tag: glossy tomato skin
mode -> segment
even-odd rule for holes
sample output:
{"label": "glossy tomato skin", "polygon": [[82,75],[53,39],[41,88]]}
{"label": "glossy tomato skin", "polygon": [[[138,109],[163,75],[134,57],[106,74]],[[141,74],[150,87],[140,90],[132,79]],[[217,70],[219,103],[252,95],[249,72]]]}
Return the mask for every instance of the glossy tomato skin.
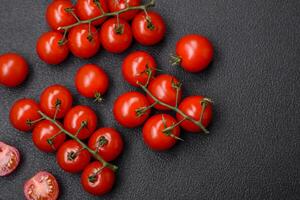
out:
{"label": "glossy tomato skin", "polygon": [[90,107],[81,105],[78,105],[69,110],[64,119],[64,126],[66,130],[75,135],[81,126],[83,122],[87,122],[87,126],[82,129],[78,134],[78,138],[82,140],[87,138],[95,131],[97,124],[97,117],[95,113]]}
{"label": "glossy tomato skin", "polygon": [[70,0],[54,0],[56,1],[52,1],[48,6],[46,12],[46,20],[49,26],[54,30],[58,30],[59,27],[67,26],[72,24],[76,23],[77,20],[76,19],[72,14],[65,11],[65,9],[74,7],[73,6],[72,3]]}
{"label": "glossy tomato skin", "polygon": [[[142,5],[141,4],[141,0],[108,0],[108,7],[110,11],[111,12],[115,12],[127,8],[127,5],[131,7],[136,6]],[[133,10],[125,12],[121,14],[120,13],[120,18],[121,18],[128,21],[132,19],[139,11],[137,10]]]}
{"label": "glossy tomato skin", "polygon": [[23,57],[18,54],[14,53],[7,53],[0,55],[0,84],[5,86],[8,87],[15,87],[23,83],[27,77],[29,69],[28,65],[26,61]]}
{"label": "glossy tomato skin", "polygon": [[26,122],[30,121],[34,121],[37,120],[41,118],[40,114],[38,112],[40,108],[39,107],[38,103],[31,99],[21,99],[14,102],[14,103],[11,108],[10,113],[10,121],[14,128],[18,129],[18,130],[26,132],[31,130],[33,129],[35,125],[31,125],[31,126]]}
{"label": "glossy tomato skin", "polygon": [[190,34],[192,35],[187,35],[183,37],[177,42],[176,47],[176,52],[177,56],[181,59],[180,64],[186,71],[196,73],[196,72],[200,72],[207,68],[208,66],[211,62],[213,58],[213,54],[214,52],[212,43],[205,37],[204,36],[195,34]]}
{"label": "glossy tomato skin", "polygon": [[147,107],[150,105],[146,97],[142,94],[138,92],[128,92],[123,94],[117,98],[114,104],[113,111],[115,118],[122,126],[129,128],[134,128],[139,126],[142,125],[149,116],[151,111],[149,108],[143,115],[139,116],[137,114],[137,110],[143,108]]}
{"label": "glossy tomato skin", "polygon": [[64,44],[60,45],[59,42],[63,37],[63,36],[60,32],[56,31],[51,31],[53,32],[47,32],[45,33],[38,39],[36,47],[36,51],[41,60],[48,64],[53,64],[53,65],[62,63],[68,56],[69,52],[69,48],[67,44]]}
{"label": "glossy tomato skin", "polygon": [[100,39],[97,30],[94,26],[91,26],[91,33],[92,39],[90,40],[88,39],[89,33],[89,25],[87,24],[83,24],[76,26],[71,29],[68,36],[68,41],[69,47],[72,53],[77,57],[86,59],[91,57],[93,56],[99,51],[100,47]]}
{"label": "glossy tomato skin", "polygon": [[37,200],[42,199],[53,200],[57,200],[59,195],[59,186],[55,177],[50,173],[45,171],[40,171],[42,172],[39,172],[28,180],[26,182],[24,185],[24,194],[26,198],[26,200]]}
{"label": "glossy tomato skin", "polygon": [[[101,10],[94,1],[95,0],[77,0],[77,2],[75,6],[75,11],[78,17],[82,20],[87,20],[98,16],[102,14],[103,14]],[[108,12],[108,7],[106,1],[107,0],[102,0],[98,1],[100,2],[102,8],[105,13]],[[105,17],[92,22],[92,24],[96,26],[102,24],[106,19],[106,17]]]}
{"label": "glossy tomato skin", "polygon": [[[148,89],[154,97],[163,102],[172,106],[176,106],[176,92],[177,94],[176,88],[172,85],[176,85],[180,84],[176,77],[173,76],[168,74],[163,74],[154,78],[150,83],[148,87]],[[170,110],[170,109],[164,106],[157,104],[153,107],[159,110]],[[180,89],[178,93],[178,104],[181,100],[182,96],[182,89]],[[148,99],[151,105],[155,101],[148,95],[147,96]]]}
{"label": "glossy tomato skin", "polygon": [[[125,50],[129,48],[132,42],[132,32],[129,24],[124,20],[119,18],[119,22],[120,24],[118,27],[118,23],[116,18],[112,18],[106,21],[105,21],[100,30],[99,35],[101,39],[101,43],[103,46],[103,48],[112,53],[121,53],[125,51]],[[119,26],[123,28],[118,29]]]}
{"label": "glossy tomato skin", "polygon": [[[44,152],[48,153],[55,152],[64,142],[66,138],[66,134],[62,133],[58,135],[57,134],[60,133],[60,129],[55,125],[51,122],[47,120],[44,120],[36,125],[32,133],[32,138],[33,142],[38,149]],[[56,135],[57,135],[52,141],[52,144],[53,145],[49,144],[47,140],[51,138]]]}
{"label": "glossy tomato skin", "polygon": [[[167,134],[162,131],[171,126],[177,123],[176,119],[170,115],[166,114],[157,114],[148,119],[144,125],[142,132],[143,136],[143,139],[146,145],[153,150],[158,151],[164,151],[169,149],[173,147],[176,143],[176,139]],[[180,127],[176,126],[170,133],[175,136],[178,137],[180,136]]]}
{"label": "glossy tomato skin", "polygon": [[[203,96],[191,96],[184,99],[183,100],[180,104],[178,108],[184,113],[195,120],[199,121],[200,119],[202,108],[203,108],[201,102],[204,98]],[[213,114],[212,105],[208,103],[203,114],[203,116],[202,123],[204,127],[207,127],[210,123],[212,119]],[[201,128],[196,125],[192,122],[188,120],[184,120],[180,125],[185,130],[193,133],[197,133],[202,131]],[[178,112],[176,115],[177,120],[179,121],[183,120],[183,118]]]}
{"label": "glossy tomato skin", "polygon": [[84,96],[88,98],[97,98],[97,94],[101,96],[107,92],[109,85],[109,78],[105,71],[99,66],[98,66],[94,64],[87,64],[81,67],[80,67],[75,76],[75,85],[79,93]]}
{"label": "glossy tomato skin", "polygon": [[0,141],[0,177],[2,176],[6,176],[12,173],[16,169],[19,164],[20,160],[20,155],[19,150],[5,143]]}
{"label": "glossy tomato skin", "polygon": [[60,147],[56,155],[57,162],[60,167],[67,172],[72,173],[77,173],[81,171],[89,164],[91,157],[90,153],[86,150],[87,149],[82,150],[82,147],[77,141],[73,140],[68,140]]}
{"label": "glossy tomato skin", "polygon": [[[101,170],[102,166],[103,166],[101,162],[95,161],[87,166],[84,170],[81,176],[81,183],[83,186],[84,190],[96,196],[100,196],[105,194],[111,191],[115,182],[115,174],[111,169],[106,167]],[[94,180],[90,180],[92,176],[94,176]]]}
{"label": "glossy tomato skin", "polygon": [[110,161],[114,160],[120,155],[123,150],[124,143],[122,138],[119,132],[112,128],[101,128],[92,134],[92,135],[89,140],[88,145],[91,149],[96,150],[98,149],[98,154],[105,160],[109,162]]}
{"label": "glossy tomato skin", "polygon": [[149,21],[148,23],[146,15],[144,12],[140,12],[139,14],[135,16],[132,22],[132,30],[134,38],[136,39],[138,43],[148,46],[156,44],[161,41],[164,37],[166,31],[166,27],[164,21],[161,16],[157,13],[153,11],[148,11],[148,15],[151,20],[153,26],[149,26]]}
{"label": "glossy tomato skin", "polygon": [[[40,106],[42,111],[50,117],[53,118],[56,112],[56,118],[57,119],[63,118],[67,112],[71,109],[73,100],[71,93],[67,88],[61,85],[56,84],[51,86],[50,86],[43,90],[40,97]],[[58,102],[59,104],[59,108],[57,112],[57,114],[56,111],[56,106]]]}
{"label": "glossy tomato skin", "polygon": [[154,77],[156,73],[156,70],[157,66],[156,62],[152,56],[146,52],[142,51],[137,51],[130,53],[124,60],[122,66],[122,73],[124,78],[127,82],[133,86],[138,87],[140,86],[136,83],[140,83],[144,85],[145,85],[148,79],[148,74],[146,70],[148,68],[153,71],[152,72],[152,76],[150,77]]}

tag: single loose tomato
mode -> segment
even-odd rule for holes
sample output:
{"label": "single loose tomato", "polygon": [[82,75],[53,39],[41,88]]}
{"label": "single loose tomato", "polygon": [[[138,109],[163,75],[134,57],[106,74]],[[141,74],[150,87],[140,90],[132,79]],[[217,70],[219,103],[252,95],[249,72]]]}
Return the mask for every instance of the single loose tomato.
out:
{"label": "single loose tomato", "polygon": [[150,105],[146,97],[142,94],[138,92],[128,92],[123,94],[117,98],[114,104],[113,111],[115,119],[123,126],[129,128],[133,128],[142,125],[149,116],[151,110],[147,108],[150,106]]}
{"label": "single loose tomato", "polygon": [[[75,6],[75,10],[78,17],[82,20],[88,20],[96,17],[102,15],[100,14],[106,13],[108,12],[108,8],[106,2],[106,0],[77,0],[77,2]],[[92,24],[96,26],[102,24],[106,19],[106,17],[104,17],[92,22]]]}
{"label": "single loose tomato", "polygon": [[99,33],[99,36],[101,40],[101,44],[103,45],[103,48],[112,53],[121,53],[123,52],[130,47],[132,40],[132,34],[130,26],[125,20],[121,19],[119,19],[119,24],[117,18],[112,18],[108,20],[103,24]]}
{"label": "single loose tomato", "polygon": [[109,161],[115,160],[120,154],[122,152],[124,144],[121,136],[115,129],[111,128],[101,128],[92,134],[92,135],[89,140],[88,145],[90,148],[98,152],[98,153],[104,160]]}
{"label": "single loose tomato", "polygon": [[175,57],[175,64],[180,64],[186,71],[193,72],[199,72],[207,68],[209,64],[212,61],[213,57],[213,52],[214,52],[212,43],[205,37],[201,35],[193,34],[189,35],[187,35],[183,37],[177,42],[176,47],[176,51],[177,57]]}
{"label": "single loose tomato", "polygon": [[27,76],[29,71],[27,62],[26,61],[23,57],[18,54],[14,53],[7,53],[0,55],[0,84],[1,84],[8,87],[15,87],[23,83]]}
{"label": "single loose tomato", "polygon": [[144,12],[140,12],[139,14],[135,16],[132,22],[132,29],[133,35],[137,42],[143,45],[152,45],[156,44],[161,41],[164,37],[166,31],[166,27],[164,21],[161,16],[158,13],[151,11],[149,12],[148,13],[148,18],[147,16]]}
{"label": "single loose tomato", "polygon": [[[177,105],[181,100],[182,94],[181,83],[174,76],[167,74],[163,74],[154,78],[150,83],[148,87],[148,89],[154,97],[155,97],[162,102],[172,106],[176,106],[177,101]],[[170,110],[170,109],[166,107],[159,104],[157,104],[153,107],[159,110]],[[147,97],[150,103],[151,104],[155,102],[151,96],[147,95]],[[176,100],[176,96],[177,96],[177,100]]]}
{"label": "single loose tomato", "polygon": [[68,42],[71,52],[76,56],[80,58],[89,58],[93,56],[99,51],[100,47],[100,39],[96,28],[92,25],[91,24],[90,31],[89,30],[89,25],[87,24],[83,24],[76,26],[71,29],[68,36]]}
{"label": "single loose tomato", "polygon": [[50,173],[45,171],[41,171],[28,180],[26,182],[24,186],[24,194],[27,200],[42,200],[40,199],[47,200],[57,200],[59,195],[59,186],[55,177]]}
{"label": "single loose tomato", "polygon": [[56,31],[55,31],[44,33],[42,36],[41,35],[37,42],[36,51],[41,60],[42,60],[48,64],[59,64],[65,60],[68,56],[69,52],[69,48],[68,45],[61,43],[62,38],[63,40],[63,36],[60,32]]}
{"label": "single loose tomato", "polygon": [[96,101],[101,101],[104,94],[105,94],[108,89],[109,85],[109,80],[108,76],[105,72],[101,67],[94,64],[87,64],[81,67],[80,67],[75,76],[75,85],[79,93],[84,96],[88,98],[95,98]]}
{"label": "single loose tomato", "polygon": [[64,119],[64,125],[65,129],[74,135],[76,135],[80,139],[85,139],[89,137],[95,130],[97,125],[97,117],[95,113],[90,107],[81,105],[80,105],[73,107],[66,115]]}
{"label": "single loose tomato", "polygon": [[77,173],[81,171],[87,166],[90,161],[91,157],[90,153],[80,145],[77,141],[73,140],[69,140],[63,144],[59,149],[56,156],[57,162],[60,167],[64,170],[71,173]]}
{"label": "single loose tomato", "polygon": [[10,112],[10,121],[13,126],[14,127],[19,130],[27,132],[33,129],[35,124],[31,123],[41,118],[40,114],[38,113],[39,109],[39,106],[37,102],[31,99],[21,99],[13,103]]}
{"label": "single loose tomato", "polygon": [[142,51],[137,51],[130,53],[124,60],[122,66],[122,73],[125,80],[132,85],[137,87],[140,86],[136,83],[138,83],[145,85],[146,84],[151,70],[151,77],[154,77],[156,72],[157,65],[154,59],[151,55],[146,52]]}
{"label": "single loose tomato", "polygon": [[55,85],[50,86],[43,90],[40,97],[40,106],[42,111],[49,116],[49,117],[58,119],[63,118],[72,106],[73,99],[70,91],[65,87],[57,84]]}
{"label": "single loose tomato", "polygon": [[[184,99],[183,100],[180,104],[178,108],[185,114],[193,119],[197,121],[199,121],[201,117],[201,113],[203,112],[202,118],[201,122],[204,127],[207,127],[210,123],[212,119],[213,112],[212,109],[212,105],[210,101],[211,100],[207,100],[202,96],[191,96]],[[184,120],[180,125],[181,125],[181,127],[187,131],[195,133],[200,132],[203,130],[198,126],[192,122],[188,120]],[[178,121],[182,121],[184,119],[183,116],[178,113],[177,112],[176,117]],[[204,103],[206,104],[204,108]]]}
{"label": "single loose tomato", "polygon": [[111,191],[115,182],[115,173],[110,169],[106,167],[103,168],[103,166],[101,162],[95,161],[87,166],[84,170],[81,176],[81,183],[83,186],[84,190],[94,195],[99,196],[103,195]]}
{"label": "single loose tomato", "polygon": [[[109,0],[108,3],[108,7],[110,11],[110,12],[114,12],[119,11],[125,9],[129,6],[131,7],[136,6],[142,5],[141,4],[141,0]],[[140,11],[136,10],[129,10],[131,11],[127,11],[121,14],[120,13],[120,18],[124,19],[125,20],[130,20]]]}
{"label": "single loose tomato", "polygon": [[0,176],[4,176],[8,175],[14,171],[17,167],[19,164],[20,160],[20,156],[19,152],[16,148],[4,143],[0,141]]}
{"label": "single loose tomato", "polygon": [[148,119],[144,125],[142,132],[143,134],[143,139],[146,145],[152,149],[158,151],[162,151],[167,150],[174,146],[180,135],[180,127],[176,125],[173,129],[172,126],[177,123],[176,119],[170,115],[166,114],[157,114]]}
{"label": "single loose tomato", "polygon": [[66,136],[56,125],[51,122],[47,120],[44,120],[36,125],[32,133],[32,139],[36,147],[40,150],[44,152],[55,152],[64,142],[66,138]]}

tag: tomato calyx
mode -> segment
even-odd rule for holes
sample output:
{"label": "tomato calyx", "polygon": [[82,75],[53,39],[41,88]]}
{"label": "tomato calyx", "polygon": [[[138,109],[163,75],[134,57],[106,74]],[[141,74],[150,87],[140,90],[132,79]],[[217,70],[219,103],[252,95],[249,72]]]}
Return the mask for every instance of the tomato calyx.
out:
{"label": "tomato calyx", "polygon": [[136,115],[137,117],[141,117],[143,115],[149,110],[157,104],[158,104],[158,102],[154,102],[154,103],[146,107],[141,107],[137,109],[136,110]]}
{"label": "tomato calyx", "polygon": [[179,137],[174,135],[172,132],[173,129],[179,125],[178,123],[174,124],[173,125],[168,127],[165,119],[163,115],[162,116],[162,121],[165,129],[162,131],[166,136],[169,136],[177,140],[184,141],[183,139]]}
{"label": "tomato calyx", "polygon": [[213,101],[211,99],[204,97],[206,98],[204,98],[200,101],[201,107],[202,105],[202,108],[200,116],[199,122],[202,123],[203,115],[207,106],[210,104],[213,104]]}
{"label": "tomato calyx", "polygon": [[105,14],[103,13],[105,13],[103,9],[99,0],[93,0],[93,3],[97,5],[96,6],[100,9],[101,13]]}
{"label": "tomato calyx", "polygon": [[97,92],[96,94],[95,92],[94,98],[94,102],[99,103],[103,101],[104,99],[101,94],[102,93]]}
{"label": "tomato calyx", "polygon": [[82,148],[76,151],[74,151],[68,152],[67,156],[68,160],[72,161],[76,159],[80,152],[83,152],[81,151],[85,150],[85,148]]}
{"label": "tomato calyx", "polygon": [[108,143],[108,141],[105,136],[101,136],[97,142],[98,143],[97,148],[100,148],[104,146]]}
{"label": "tomato calyx", "polygon": [[96,172],[88,177],[88,181],[92,183],[95,183],[97,180],[97,175],[101,173],[104,168],[104,166],[100,167],[102,168],[96,169]]}
{"label": "tomato calyx", "polygon": [[177,56],[175,56],[171,54],[170,57],[170,62],[172,66],[176,66],[180,64],[182,60],[182,58],[181,57],[176,55]]}
{"label": "tomato calyx", "polygon": [[36,120],[27,119],[26,122],[26,123],[28,126],[32,126],[37,123],[45,119],[42,117]]}
{"label": "tomato calyx", "polygon": [[151,19],[148,15],[146,11],[145,14],[146,12],[146,16],[147,28],[152,31],[156,28],[155,27],[154,24],[153,24]]}

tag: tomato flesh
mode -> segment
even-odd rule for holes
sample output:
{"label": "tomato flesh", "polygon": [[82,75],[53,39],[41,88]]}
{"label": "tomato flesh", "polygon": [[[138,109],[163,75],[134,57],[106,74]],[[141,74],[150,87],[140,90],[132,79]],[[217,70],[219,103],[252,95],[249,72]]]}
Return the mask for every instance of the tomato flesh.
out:
{"label": "tomato flesh", "polygon": [[0,176],[4,176],[8,175],[14,171],[17,167],[20,161],[20,156],[19,152],[16,148],[6,144],[5,143],[0,141]]}

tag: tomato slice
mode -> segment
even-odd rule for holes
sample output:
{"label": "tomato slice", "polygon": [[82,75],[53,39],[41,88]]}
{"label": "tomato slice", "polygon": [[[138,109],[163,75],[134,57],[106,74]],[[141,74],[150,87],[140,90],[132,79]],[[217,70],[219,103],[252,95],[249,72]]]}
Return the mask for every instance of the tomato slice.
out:
{"label": "tomato slice", "polygon": [[58,199],[59,191],[59,187],[55,177],[51,174],[50,173],[45,171],[40,171],[42,172],[39,172],[27,181],[24,186],[24,193],[27,200],[54,200]]}
{"label": "tomato slice", "polygon": [[6,144],[0,141],[0,176],[5,176],[13,172],[17,167],[20,161],[20,156],[19,152],[16,148]]}

